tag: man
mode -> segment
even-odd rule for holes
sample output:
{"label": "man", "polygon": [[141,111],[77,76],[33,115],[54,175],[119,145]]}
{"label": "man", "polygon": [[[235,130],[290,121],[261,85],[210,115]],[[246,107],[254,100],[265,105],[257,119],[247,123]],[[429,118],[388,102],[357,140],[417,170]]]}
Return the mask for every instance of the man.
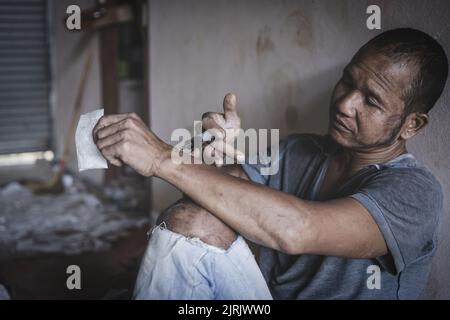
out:
{"label": "man", "polygon": [[[160,217],[161,226],[154,229],[136,284],[135,298],[226,299],[390,299],[418,298],[425,285],[436,243],[443,196],[439,181],[406,150],[406,143],[427,125],[429,111],[442,93],[448,74],[448,62],[444,50],[435,40],[423,32],[412,29],[395,29],[380,34],[362,47],[346,67],[332,94],[328,135],[292,135],[280,144],[279,172],[266,177],[260,174],[259,165],[233,165],[220,169],[202,164],[178,164],[170,160],[172,147],[159,140],[134,114],[104,116],[93,131],[98,147],[109,162],[119,166],[126,163],[145,176],[156,176],[174,185],[192,200],[180,200]],[[224,115],[208,113],[202,121],[207,128],[218,127],[221,120],[236,128],[241,124],[236,112],[234,96],[227,96],[224,102]],[[257,265],[243,238],[260,246]]]}

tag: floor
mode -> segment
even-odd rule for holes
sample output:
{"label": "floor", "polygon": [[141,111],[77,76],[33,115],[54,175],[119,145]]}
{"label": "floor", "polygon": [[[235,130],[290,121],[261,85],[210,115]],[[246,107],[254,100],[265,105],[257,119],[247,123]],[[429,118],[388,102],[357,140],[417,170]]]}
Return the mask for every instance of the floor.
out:
{"label": "floor", "polygon": [[[7,261],[3,261],[0,265],[0,281],[8,290],[12,299],[130,299],[139,267],[140,260],[145,250],[147,242],[147,232],[150,226],[145,226],[134,230],[126,237],[117,241],[112,249],[104,252],[86,253],[72,256],[49,254],[31,258],[17,258]],[[81,270],[81,290],[68,290],[65,282],[69,276],[66,272],[68,265],[78,265]]]}
{"label": "floor", "polygon": [[[6,287],[11,299],[130,299],[131,297],[140,262],[147,244],[147,233],[150,227],[149,222],[139,227],[134,227],[127,233],[113,243],[110,249],[69,255],[61,253],[41,253],[30,256],[23,255],[7,256],[0,255],[0,284]],[[46,180],[53,176],[51,168],[45,161],[41,161],[31,166],[13,166],[0,168],[0,187],[12,181],[24,180]],[[66,272],[69,265],[78,265],[81,270],[81,289],[68,290],[66,283],[67,279],[70,275]]]}

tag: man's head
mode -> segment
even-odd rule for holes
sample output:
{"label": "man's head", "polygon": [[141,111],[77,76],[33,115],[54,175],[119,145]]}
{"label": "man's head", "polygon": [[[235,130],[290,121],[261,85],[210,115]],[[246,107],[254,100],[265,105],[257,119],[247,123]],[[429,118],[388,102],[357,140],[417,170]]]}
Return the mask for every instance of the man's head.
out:
{"label": "man's head", "polygon": [[448,61],[444,51],[440,44],[427,34],[417,30],[404,28],[391,30],[378,35],[363,46],[355,55],[349,64],[345,67],[343,75],[335,87],[330,104],[330,114],[329,133],[334,140],[345,147],[355,149],[368,150],[392,145],[400,141],[404,141],[412,137],[426,125],[428,121],[427,113],[434,105],[443,91],[448,74]]}

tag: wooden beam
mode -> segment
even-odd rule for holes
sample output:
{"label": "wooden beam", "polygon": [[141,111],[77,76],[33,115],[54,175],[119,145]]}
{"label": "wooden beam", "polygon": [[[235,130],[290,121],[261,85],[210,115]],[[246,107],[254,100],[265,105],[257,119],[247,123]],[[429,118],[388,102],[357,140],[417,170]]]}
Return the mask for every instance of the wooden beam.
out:
{"label": "wooden beam", "polygon": [[[106,114],[117,114],[119,111],[119,90],[118,67],[118,28],[116,25],[100,29],[100,50],[101,84],[103,106]],[[105,182],[108,182],[116,178],[120,175],[120,168],[111,166],[106,172],[105,177]]]}

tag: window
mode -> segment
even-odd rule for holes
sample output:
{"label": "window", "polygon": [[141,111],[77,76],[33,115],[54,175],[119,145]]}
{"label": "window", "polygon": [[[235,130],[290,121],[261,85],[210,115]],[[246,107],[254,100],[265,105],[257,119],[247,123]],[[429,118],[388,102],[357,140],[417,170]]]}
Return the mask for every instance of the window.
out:
{"label": "window", "polygon": [[49,94],[50,86],[49,51],[47,24],[47,8],[45,0],[0,0],[0,154],[50,150],[51,127]]}

